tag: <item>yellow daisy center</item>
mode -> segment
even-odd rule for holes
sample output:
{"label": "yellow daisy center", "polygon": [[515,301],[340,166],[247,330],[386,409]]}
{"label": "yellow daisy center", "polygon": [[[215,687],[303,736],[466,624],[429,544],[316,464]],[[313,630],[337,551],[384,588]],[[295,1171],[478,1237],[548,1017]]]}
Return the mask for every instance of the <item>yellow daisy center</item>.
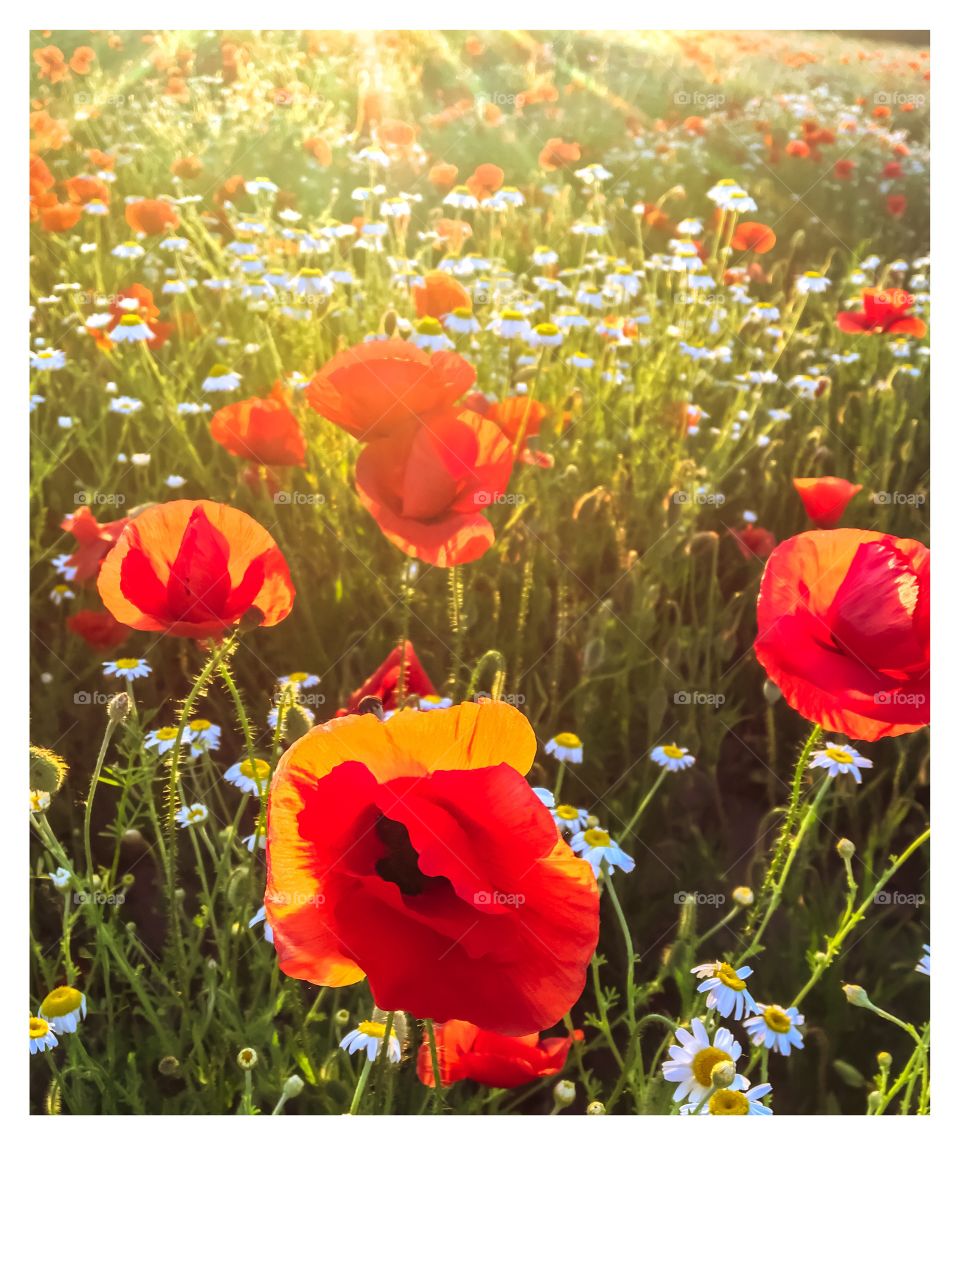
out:
{"label": "yellow daisy center", "polygon": [[825,749],[825,755],[831,760],[843,764],[853,764],[853,756],[850,751],[839,747],[833,747]]}
{"label": "yellow daisy center", "polygon": [[161,728],[155,731],[155,736],[160,740],[167,741],[176,739],[178,731],[176,727],[171,726]]}
{"label": "yellow daisy center", "polygon": [[428,335],[437,335],[442,333],[442,327],[440,323],[436,318],[427,316],[418,321],[417,326],[418,333]]}
{"label": "yellow daisy center", "polygon": [[250,778],[259,782],[265,781],[269,776],[271,768],[269,761],[258,758],[252,760],[247,759],[240,763],[240,771],[245,777]]}
{"label": "yellow daisy center", "polygon": [[677,760],[682,758],[686,754],[686,750],[673,744],[662,747],[662,750],[664,755],[671,759]]}
{"label": "yellow daisy center", "polygon": [[609,847],[611,843],[609,835],[607,832],[599,828],[591,828],[583,833],[583,837],[586,843],[593,847]]}
{"label": "yellow daisy center", "polygon": [[210,370],[209,377],[222,377],[230,372],[229,368],[222,364],[215,364]]}
{"label": "yellow daisy center", "polygon": [[208,730],[212,727],[212,723],[208,720],[204,719],[197,719],[189,722],[188,728],[192,731],[198,733],[204,732]]}
{"label": "yellow daisy center", "polygon": [[30,1017],[30,1039],[41,1038],[47,1035],[50,1029],[48,1024],[44,1019],[37,1017]]}
{"label": "yellow daisy center", "polygon": [[121,326],[132,327],[140,325],[142,321],[139,315],[132,314],[122,316],[119,322]]}
{"label": "yellow daisy center", "polygon": [[577,735],[569,732],[564,732],[556,735],[554,740],[557,745],[563,748],[575,749],[581,747],[582,743]]}
{"label": "yellow daisy center", "polygon": [[744,1093],[727,1089],[720,1089],[711,1096],[708,1105],[708,1110],[711,1115],[744,1115],[749,1113],[749,1102]]}
{"label": "yellow daisy center", "polygon": [[573,821],[579,818],[579,810],[573,806],[567,805],[559,805],[555,810],[556,816],[564,821]]}
{"label": "yellow daisy center", "polygon": [[746,989],[746,982],[738,976],[736,972],[730,964],[723,962],[718,969],[716,975],[724,985],[736,991],[741,991]]}
{"label": "yellow daisy center", "polygon": [[73,1012],[81,1007],[83,998],[81,992],[69,986],[61,986],[49,993],[41,1004],[41,1014],[45,1016],[59,1017]]}
{"label": "yellow daisy center", "polygon": [[771,1005],[764,1010],[763,1017],[766,1024],[773,1031],[779,1033],[786,1033],[791,1029],[792,1023],[790,1018],[780,1006]]}
{"label": "yellow daisy center", "polygon": [[559,334],[559,328],[555,325],[549,322],[544,322],[536,326],[535,332],[541,336],[555,336]]}
{"label": "yellow daisy center", "polygon": [[141,660],[134,658],[122,658],[116,661],[117,668],[124,670],[132,670],[136,668],[140,665]]}
{"label": "yellow daisy center", "polygon": [[691,1069],[697,1083],[705,1087],[711,1087],[713,1069],[720,1063],[733,1061],[729,1054],[718,1048],[710,1046],[700,1050],[694,1057],[691,1064]]}
{"label": "yellow daisy center", "polygon": [[382,1023],[371,1021],[363,1021],[358,1025],[358,1030],[366,1036],[381,1039],[385,1038],[386,1030],[386,1026]]}

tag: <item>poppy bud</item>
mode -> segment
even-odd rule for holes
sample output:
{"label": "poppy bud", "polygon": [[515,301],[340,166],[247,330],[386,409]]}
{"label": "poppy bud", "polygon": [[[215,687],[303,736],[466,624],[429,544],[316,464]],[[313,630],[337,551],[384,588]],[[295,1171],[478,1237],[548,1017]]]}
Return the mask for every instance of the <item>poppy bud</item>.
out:
{"label": "poppy bud", "polygon": [[242,865],[232,871],[227,883],[226,893],[227,899],[231,906],[237,906],[246,891],[249,876],[249,867]]}
{"label": "poppy bud", "polygon": [[291,743],[304,736],[313,726],[313,722],[309,715],[298,703],[294,703],[288,710],[284,719],[284,730],[286,739]]}
{"label": "poppy bud", "polygon": [[108,720],[114,724],[123,724],[130,716],[133,709],[133,703],[130,694],[124,691],[112,696],[109,700],[107,706]]}
{"label": "poppy bud", "polygon": [[558,1108],[562,1108],[570,1106],[575,1099],[576,1093],[576,1087],[574,1082],[566,1080],[559,1080],[554,1087],[553,1094],[555,1103]]}
{"label": "poppy bud", "polygon": [[877,1058],[878,1066],[885,1071],[889,1070],[892,1065],[892,1057],[888,1051],[878,1051]]}
{"label": "poppy bud", "polygon": [[711,1071],[711,1084],[718,1089],[728,1089],[733,1083],[736,1076],[736,1067],[733,1061],[723,1060],[715,1064]]}
{"label": "poppy bud", "polygon": [[45,748],[30,746],[30,766],[29,775],[30,789],[47,792],[52,796],[59,790],[66,778],[68,770],[66,762],[55,753]]}
{"label": "poppy bud", "polygon": [[768,705],[772,706],[776,704],[783,695],[777,685],[771,679],[765,679],[763,686],[763,695]]}
{"label": "poppy bud", "polygon": [[873,1007],[868,995],[865,990],[860,986],[852,984],[845,984],[841,987],[846,998],[851,1004],[861,1008],[870,1009]]}
{"label": "poppy bud", "polygon": [[884,1095],[880,1092],[874,1089],[868,1096],[867,1100],[869,1113],[875,1111],[882,1101]]}
{"label": "poppy bud", "polygon": [[300,1076],[293,1074],[284,1083],[281,1097],[285,1100],[295,1098],[301,1094],[304,1088],[304,1082]]}
{"label": "poppy bud", "polygon": [[384,710],[382,700],[373,696],[366,696],[361,699],[357,709],[357,714],[374,714],[378,720],[384,721]]}
{"label": "poppy bud", "polygon": [[397,328],[398,318],[397,312],[393,308],[389,308],[383,315],[380,326],[380,331],[389,338],[393,336]]}

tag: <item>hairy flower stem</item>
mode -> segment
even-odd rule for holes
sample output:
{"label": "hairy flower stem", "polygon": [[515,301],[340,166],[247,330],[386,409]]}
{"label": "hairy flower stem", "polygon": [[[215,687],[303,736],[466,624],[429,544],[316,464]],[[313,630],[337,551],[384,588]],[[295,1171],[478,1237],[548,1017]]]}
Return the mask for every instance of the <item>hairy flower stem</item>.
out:
{"label": "hairy flower stem", "polygon": [[440,1114],[443,1109],[444,1098],[435,1033],[433,1019],[425,1019],[425,1027],[428,1040],[431,1063],[434,1079],[435,1096],[434,1107],[436,1113]]}

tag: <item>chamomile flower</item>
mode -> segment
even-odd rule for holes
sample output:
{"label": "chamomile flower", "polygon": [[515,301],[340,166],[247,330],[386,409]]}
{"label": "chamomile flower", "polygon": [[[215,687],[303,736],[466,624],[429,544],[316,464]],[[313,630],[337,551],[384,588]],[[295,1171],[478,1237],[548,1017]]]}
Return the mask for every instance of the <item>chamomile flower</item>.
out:
{"label": "chamomile flower", "polygon": [[85,996],[78,990],[69,986],[61,986],[56,988],[45,997],[38,1010],[38,1017],[46,1021],[54,1032],[59,1035],[76,1033],[80,1022],[86,1016],[87,1008]]}
{"label": "chamomile flower", "polygon": [[57,889],[62,890],[66,888],[70,884],[72,877],[70,870],[65,867],[60,867],[54,872],[48,874],[51,881]]}
{"label": "chamomile flower", "polygon": [[931,975],[931,954],[929,944],[923,944],[923,954],[915,967],[916,971],[930,977]]}
{"label": "chamomile flower", "polygon": [[206,752],[217,750],[220,744],[221,727],[205,719],[199,718],[188,722],[187,728],[190,735],[191,756],[195,758]]}
{"label": "chamomile flower", "polygon": [[591,865],[595,875],[598,876],[604,862],[610,870],[618,867],[627,874],[635,868],[635,860],[621,849],[607,831],[599,827],[590,827],[576,833],[570,841],[570,847]]}
{"label": "chamomile flower", "polygon": [[301,689],[308,689],[314,687],[320,683],[320,677],[315,674],[302,671],[298,671],[287,675],[282,676],[278,679],[281,687],[288,685],[294,685]]}
{"label": "chamomile flower", "polygon": [[761,1004],[756,1005],[757,1011],[755,1015],[744,1020],[744,1027],[754,1044],[779,1053],[784,1056],[790,1056],[792,1046],[800,1049],[804,1048],[802,1035],[798,1029],[805,1021],[804,1016],[793,1006],[787,1009],[775,1004]]}
{"label": "chamomile flower", "polygon": [[[144,747],[149,750],[155,750],[160,757],[170,750],[176,742],[178,731],[177,726],[165,726],[148,732],[144,739]],[[187,743],[191,740],[189,730],[185,729],[181,739],[181,743]]]}
{"label": "chamomile flower", "polygon": [[[727,1028],[718,1028],[711,1043],[709,1034],[700,1019],[694,1019],[689,1030],[683,1027],[677,1028],[675,1035],[678,1042],[669,1048],[670,1061],[662,1064],[661,1069],[665,1080],[676,1085],[673,1095],[674,1102],[682,1102],[687,1098],[691,1107],[698,1107],[714,1088],[712,1073],[719,1064],[729,1064],[734,1067],[742,1052],[742,1047]],[[727,1087],[734,1090],[743,1090],[749,1085],[744,1075],[735,1074],[733,1081]]]}
{"label": "chamomile flower", "polygon": [[32,1055],[54,1049],[58,1044],[58,1039],[45,1019],[31,1016],[29,1020],[30,1053]]}
{"label": "chamomile flower", "polygon": [[110,411],[127,416],[139,410],[143,407],[142,401],[134,397],[122,395],[111,398],[109,404]]}
{"label": "chamomile flower", "polygon": [[432,316],[425,316],[418,321],[413,332],[410,337],[410,341],[419,348],[431,352],[435,352],[452,349],[454,344],[444,332],[441,322]]}
{"label": "chamomile flower", "polygon": [[115,343],[140,342],[154,340],[155,334],[138,314],[129,314],[121,317],[118,323],[110,333],[111,340]]}
{"label": "chamomile flower", "polygon": [[235,391],[240,387],[241,377],[224,365],[214,365],[201,385],[201,389],[205,392],[216,391]]}
{"label": "chamomile flower", "polygon": [[546,788],[538,787],[532,787],[533,792],[537,797],[547,808],[552,810],[555,806],[555,798],[553,792]]}
{"label": "chamomile flower", "polygon": [[111,675],[131,681],[149,676],[152,672],[151,666],[143,658],[123,658],[102,663],[105,675]]}
{"label": "chamomile flower", "polygon": [[273,931],[271,926],[266,920],[266,915],[265,906],[261,906],[252,918],[248,922],[248,928],[253,928],[260,924],[263,924],[263,936],[265,941],[272,944],[274,939]]}
{"label": "chamomile flower", "polygon": [[824,293],[830,287],[831,281],[822,273],[815,271],[806,271],[794,281],[796,291],[803,295]]}
{"label": "chamomile flower", "polygon": [[[370,1062],[375,1062],[386,1034],[386,1024],[379,1022],[366,1020],[361,1022],[340,1041],[340,1048],[351,1054],[365,1051]],[[387,1050],[388,1061],[399,1063],[401,1056],[401,1048],[399,1038],[392,1029]]]}
{"label": "chamomile flower", "polygon": [[859,785],[862,781],[860,769],[872,767],[872,761],[860,755],[852,747],[828,741],[825,748],[814,752],[810,760],[811,767],[826,769],[830,778],[834,778],[839,774],[851,774]]}
{"label": "chamomile flower", "polygon": [[561,762],[579,764],[583,759],[583,744],[576,734],[569,732],[561,732],[550,739],[544,748],[547,755],[553,756]]}
{"label": "chamomile flower", "polygon": [[422,711],[429,711],[439,709],[446,709],[453,705],[451,698],[435,694],[422,695],[418,700],[418,708]]}
{"label": "chamomile flower", "polygon": [[51,799],[50,793],[44,790],[35,789],[31,789],[30,794],[30,812],[34,814],[40,813],[49,807]]}
{"label": "chamomile flower", "polygon": [[50,601],[59,606],[70,600],[75,599],[75,594],[66,583],[59,583],[52,588],[49,594]]}
{"label": "chamomile flower", "polygon": [[188,805],[184,805],[176,811],[175,817],[179,826],[184,829],[189,827],[198,825],[205,821],[209,812],[207,806],[198,802]]}
{"label": "chamomile flower", "polygon": [[587,810],[564,804],[555,806],[551,801],[551,812],[561,832],[567,832],[573,835],[585,830],[589,815]]}
{"label": "chamomile flower", "polygon": [[30,352],[30,362],[33,369],[48,371],[62,369],[66,363],[66,356],[64,352],[58,349],[46,348],[39,351]]}
{"label": "chamomile flower", "polygon": [[734,1017],[741,1021],[745,1014],[755,1012],[758,1006],[746,988],[746,980],[753,972],[749,966],[743,966],[735,971],[729,963],[716,961],[695,966],[690,972],[703,980],[697,988],[698,992],[707,993],[706,1003],[708,1008],[716,1008],[721,1017]]}
{"label": "chamomile flower", "polygon": [[674,744],[655,747],[651,752],[651,759],[657,764],[669,772],[680,771],[690,767],[695,763],[695,759],[685,747],[680,747]]}
{"label": "chamomile flower", "polygon": [[688,1105],[680,1109],[683,1114],[709,1115],[773,1115],[772,1109],[759,1101],[772,1091],[772,1085],[765,1083],[748,1088],[749,1081],[744,1081],[744,1088],[733,1087],[718,1089],[713,1092],[705,1105],[698,1107]]}
{"label": "chamomile flower", "polygon": [[225,780],[231,783],[245,793],[258,796],[262,795],[266,789],[271,771],[271,766],[269,761],[259,758],[250,759],[246,758],[227,769],[224,775]]}

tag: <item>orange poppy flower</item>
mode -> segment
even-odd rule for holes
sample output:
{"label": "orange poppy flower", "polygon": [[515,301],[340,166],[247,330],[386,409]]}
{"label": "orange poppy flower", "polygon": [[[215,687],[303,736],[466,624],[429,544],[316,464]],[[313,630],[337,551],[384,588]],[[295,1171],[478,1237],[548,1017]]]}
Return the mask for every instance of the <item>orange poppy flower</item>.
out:
{"label": "orange poppy flower", "polygon": [[71,56],[69,64],[70,68],[75,74],[82,75],[88,74],[96,60],[96,54],[92,47],[86,46],[78,46]]}
{"label": "orange poppy flower", "polygon": [[92,650],[106,651],[115,649],[130,636],[130,629],[115,619],[109,612],[102,610],[81,610],[67,618],[67,626],[70,631],[82,638]]}
{"label": "orange poppy flower", "polygon": [[110,204],[110,192],[106,183],[99,179],[85,175],[79,175],[69,178],[64,185],[68,198],[71,202],[83,205],[95,200],[100,201],[105,204]]}
{"label": "orange poppy flower", "polygon": [[467,179],[466,185],[471,193],[478,200],[491,196],[503,185],[504,177],[504,172],[499,166],[489,163],[478,165],[471,177]]}
{"label": "orange poppy flower", "polygon": [[527,1035],[562,1018],[580,995],[598,934],[598,891],[593,871],[559,837],[552,817],[524,779],[536,753],[536,736],[522,713],[506,703],[486,701],[426,712],[405,708],[383,723],[373,714],[332,719],[299,739],[280,759],[271,788],[268,813],[266,910],[282,970],[291,977],[337,987],[368,979],[376,1003],[384,1009],[402,1009],[419,1018],[464,1019],[505,1035]]}
{"label": "orange poppy flower", "polygon": [[41,210],[40,219],[44,230],[50,232],[61,232],[69,230],[76,225],[84,213],[81,205],[70,203],[55,203]]}
{"label": "orange poppy flower", "polygon": [[423,286],[414,286],[411,291],[417,315],[421,317],[430,316],[438,319],[459,308],[473,309],[470,295],[454,277],[445,272],[438,270],[425,273]]}
{"label": "orange poppy flower", "polygon": [[145,199],[127,204],[124,211],[126,221],[133,231],[150,235],[157,234],[176,229],[180,221],[179,213],[172,205],[162,200]]}
{"label": "orange poppy flower", "polygon": [[130,521],[102,563],[96,586],[105,605],[116,619],[138,631],[156,631],[197,638],[216,638],[242,620],[269,627],[283,620],[293,607],[294,591],[286,562],[274,539],[255,519],[232,507],[209,501],[178,500],[150,507]]}
{"label": "orange poppy flower", "polygon": [[[497,1034],[461,1020],[452,1020],[435,1027],[436,1051],[442,1086],[446,1087],[461,1080],[470,1080],[492,1088],[517,1088],[562,1072],[572,1043],[583,1039],[583,1032],[578,1030],[567,1036],[540,1039],[537,1034],[516,1037]],[[417,1059],[417,1072],[420,1080],[428,1089],[436,1086],[428,1037],[424,1035]]]}
{"label": "orange poppy flower", "polygon": [[86,152],[87,158],[91,164],[98,169],[112,171],[115,165],[116,157],[95,148],[91,148]]}
{"label": "orange poppy flower", "polygon": [[303,466],[306,455],[306,443],[297,419],[290,410],[282,394],[265,398],[251,398],[223,406],[213,416],[210,423],[210,435],[233,456],[248,459],[266,466]]}
{"label": "orange poppy flower", "polygon": [[449,410],[475,381],[475,369],[453,351],[428,353],[401,338],[383,342],[362,343],[335,356],[316,373],[306,389],[306,398],[316,412],[345,429],[359,441],[372,441],[415,426],[422,415]]}
{"label": "orange poppy flower", "polygon": [[315,136],[304,139],[303,148],[322,168],[330,165],[332,161],[332,151],[328,142],[323,137]]}
{"label": "orange poppy flower", "polygon": [[102,524],[94,517],[89,506],[82,506],[62,520],[60,528],[69,533],[76,539],[77,545],[67,563],[75,572],[76,582],[83,582],[97,574],[102,559],[118,540],[128,521],[126,517]]}
{"label": "orange poppy flower", "polygon": [[55,180],[47,165],[40,156],[32,155],[30,159],[30,199],[35,199],[49,191],[55,186]]}
{"label": "orange poppy flower", "polygon": [[199,157],[192,155],[179,157],[173,162],[171,169],[172,175],[185,179],[191,179],[199,175],[202,171],[204,166]]}
{"label": "orange poppy flower", "polygon": [[432,166],[427,175],[431,184],[440,191],[446,191],[455,184],[458,174],[458,166],[447,163],[439,163]]}
{"label": "orange poppy flower", "polygon": [[581,148],[576,142],[566,142],[561,138],[551,138],[546,142],[539,155],[538,161],[540,168],[548,172],[571,166],[581,160]]}
{"label": "orange poppy flower", "polygon": [[808,517],[819,528],[834,528],[838,525],[849,502],[861,491],[863,486],[835,476],[827,476],[816,478],[795,478],[792,483],[802,501]]}
{"label": "orange poppy flower", "polygon": [[33,58],[39,69],[40,78],[54,84],[59,83],[65,79],[69,78],[70,72],[65,60],[63,52],[57,47],[52,45],[34,50]]}
{"label": "orange poppy flower", "polygon": [[449,567],[478,560],[494,543],[494,530],[482,512],[504,492],[514,461],[514,447],[495,423],[467,410],[457,415],[441,412],[424,419],[412,434],[404,433],[368,444],[356,461],[355,484],[359,499],[376,520],[384,536],[404,553],[439,567]]}
{"label": "orange poppy flower", "polygon": [[776,244],[776,235],[770,227],[764,224],[755,222],[740,222],[737,227],[731,242],[733,249],[740,252],[751,252],[759,254],[764,254],[770,251]]}

